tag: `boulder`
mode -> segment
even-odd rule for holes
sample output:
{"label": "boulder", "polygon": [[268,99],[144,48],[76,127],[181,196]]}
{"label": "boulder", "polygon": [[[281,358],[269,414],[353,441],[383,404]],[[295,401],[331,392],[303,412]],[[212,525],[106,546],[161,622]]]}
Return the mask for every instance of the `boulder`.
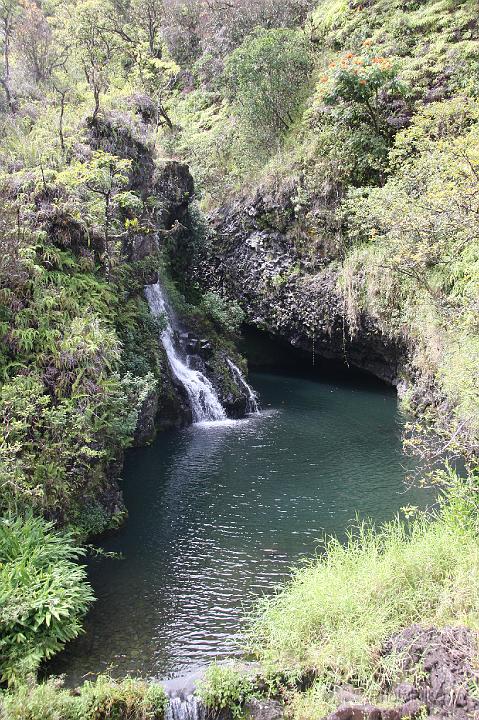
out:
{"label": "boulder", "polygon": [[284,716],[284,708],[280,702],[273,700],[261,700],[253,698],[245,704],[245,715],[254,720],[281,720]]}

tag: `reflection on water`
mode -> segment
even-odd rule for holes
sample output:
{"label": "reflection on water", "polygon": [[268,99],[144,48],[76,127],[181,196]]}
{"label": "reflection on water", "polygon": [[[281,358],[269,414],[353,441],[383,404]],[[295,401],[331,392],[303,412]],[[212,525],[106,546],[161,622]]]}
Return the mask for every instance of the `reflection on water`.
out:
{"label": "reflection on water", "polygon": [[405,491],[400,446],[400,431],[394,394],[372,382],[341,383],[275,375],[252,375],[252,384],[259,391],[263,412],[246,420],[203,424],[161,435],[151,447],[130,451],[124,470],[124,493],[131,517],[123,530],[103,543],[106,551],[122,552],[124,560],[95,559],[90,561],[91,578],[98,600],[87,619],[85,636],[74,642],[51,666],[54,673],[67,673],[69,682],[78,683],[85,673],[113,668],[113,673],[163,677],[184,673],[213,659],[237,652],[240,621],[257,596],[269,591],[288,576],[293,563],[316,552],[323,533],[341,533],[356,514],[380,521],[390,518],[404,504],[424,504],[427,496],[419,491]]}

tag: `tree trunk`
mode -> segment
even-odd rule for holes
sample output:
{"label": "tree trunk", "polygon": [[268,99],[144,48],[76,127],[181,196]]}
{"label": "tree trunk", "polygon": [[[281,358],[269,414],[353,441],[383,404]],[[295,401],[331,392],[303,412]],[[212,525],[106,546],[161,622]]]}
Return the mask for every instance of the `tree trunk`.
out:
{"label": "tree trunk", "polygon": [[93,89],[95,105],[93,115],[93,120],[95,120],[98,114],[100,106],[100,90],[96,85]]}
{"label": "tree trunk", "polygon": [[[165,109],[160,102],[158,105],[157,111],[158,113],[158,117],[163,119],[170,130],[173,128],[173,124],[167,113]],[[158,121],[158,125],[162,124]]]}
{"label": "tree trunk", "polygon": [[5,94],[8,106],[11,112],[15,112],[15,103],[12,96],[8,83],[8,81],[3,78],[0,78],[0,85],[3,89]]}

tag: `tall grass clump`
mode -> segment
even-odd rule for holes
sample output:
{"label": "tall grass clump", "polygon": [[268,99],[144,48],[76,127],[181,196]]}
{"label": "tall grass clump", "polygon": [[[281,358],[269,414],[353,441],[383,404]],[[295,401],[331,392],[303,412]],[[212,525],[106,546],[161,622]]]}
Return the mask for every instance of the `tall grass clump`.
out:
{"label": "tall grass clump", "polygon": [[35,673],[40,663],[60,650],[66,642],[76,637],[81,632],[81,619],[93,599],[92,591],[86,579],[86,570],[76,562],[84,552],[76,546],[69,534],[56,532],[51,524],[35,517],[19,518],[0,518],[0,680],[10,685],[18,684]]}
{"label": "tall grass clump", "polygon": [[53,680],[31,687],[24,685],[14,692],[6,694],[0,701],[0,716],[6,720],[163,720],[167,700],[165,692],[159,684],[149,684],[142,680],[126,677],[119,682],[107,676],[101,675],[94,681],[87,681],[76,691],[71,691],[62,687],[58,680]]}
{"label": "tall grass clump", "polygon": [[449,491],[449,496],[432,518],[422,515],[409,522],[397,519],[377,529],[363,522],[351,532],[345,545],[334,538],[326,540],[323,555],[295,572],[289,584],[276,595],[263,601],[249,629],[249,644],[260,660],[273,671],[299,674],[312,669],[325,687],[331,688],[343,683],[351,683],[371,696],[394,670],[379,661],[381,648],[385,640],[396,631],[412,624],[444,626],[449,624],[479,627],[479,550],[475,514],[467,509],[471,495],[461,492],[461,484],[458,480]]}
{"label": "tall grass clump", "polygon": [[234,666],[224,666],[213,664],[207,670],[203,680],[198,683],[196,693],[206,707],[210,714],[229,712],[234,720],[238,720],[244,716],[244,704],[254,696],[254,686],[253,679]]}

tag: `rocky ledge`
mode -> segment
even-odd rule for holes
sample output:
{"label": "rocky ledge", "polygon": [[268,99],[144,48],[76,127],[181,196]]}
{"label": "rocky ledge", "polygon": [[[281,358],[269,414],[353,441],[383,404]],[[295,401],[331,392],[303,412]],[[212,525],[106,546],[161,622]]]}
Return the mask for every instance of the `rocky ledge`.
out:
{"label": "rocky ledge", "polygon": [[352,338],[346,319],[344,298],[338,288],[338,273],[340,249],[331,229],[313,242],[312,235],[295,209],[293,187],[277,195],[260,187],[253,195],[241,197],[210,214],[211,237],[198,271],[202,284],[241,305],[246,314],[247,322],[310,353],[364,369],[391,384],[397,384],[405,350],[383,336],[370,317],[360,316],[357,330]]}
{"label": "rocky ledge", "polygon": [[390,702],[378,706],[369,704],[351,687],[338,689],[336,696],[341,705],[324,720],[400,720],[404,718],[421,718],[435,720],[450,718],[461,720],[479,717],[479,697],[477,690],[479,679],[479,669],[477,661],[478,638],[476,633],[464,627],[428,628],[415,625],[405,629],[390,638],[383,648],[382,657],[387,658],[393,656],[398,659],[402,681],[384,689]]}

